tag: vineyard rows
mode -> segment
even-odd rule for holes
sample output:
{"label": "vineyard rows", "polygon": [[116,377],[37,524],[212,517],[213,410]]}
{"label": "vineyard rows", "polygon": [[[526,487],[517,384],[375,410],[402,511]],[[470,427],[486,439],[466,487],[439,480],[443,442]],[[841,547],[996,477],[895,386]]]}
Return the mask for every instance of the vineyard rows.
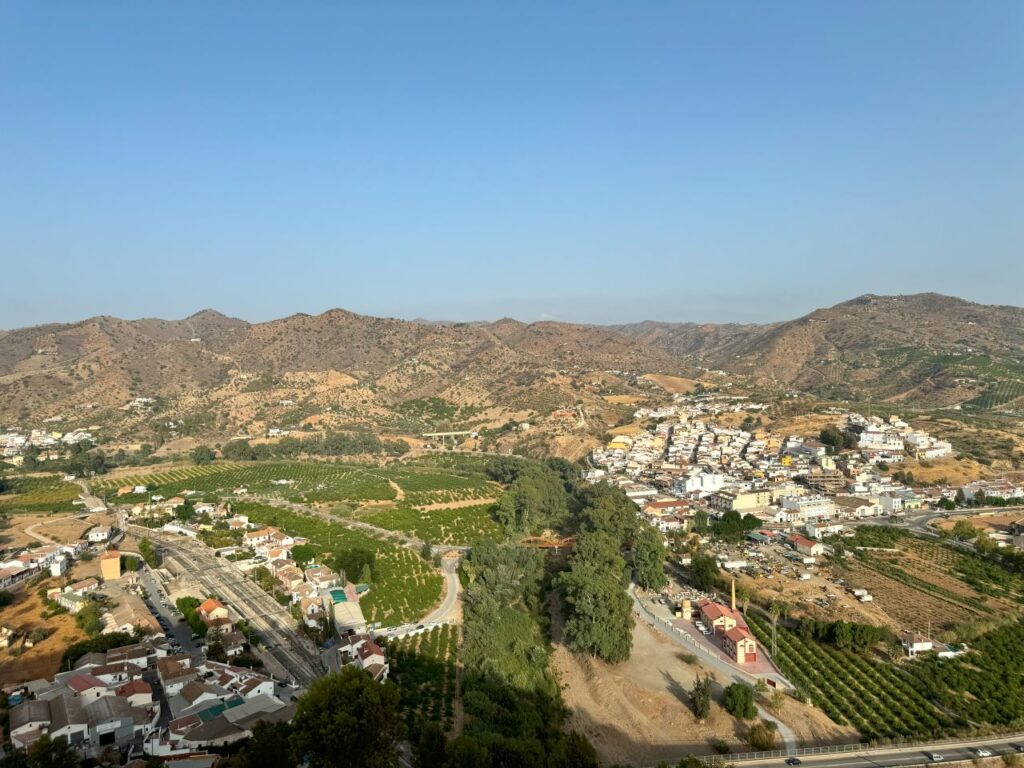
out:
{"label": "vineyard rows", "polygon": [[[416,621],[423,617],[440,599],[443,578],[420,555],[389,540],[375,539],[364,533],[317,518],[262,504],[240,503],[235,505],[235,512],[248,515],[251,521],[258,524],[275,526],[290,534],[305,537],[327,556],[353,549],[371,550],[375,554],[374,577],[370,592],[359,601],[367,622],[380,622],[388,626]],[[353,581],[359,578],[359,574],[346,574]]]}
{"label": "vineyard rows", "polygon": [[[848,723],[858,730],[863,741],[948,735],[953,723],[916,690],[908,674],[894,665],[868,659],[860,655],[803,639],[780,624],[777,629],[777,652],[774,657],[785,675],[819,708],[837,724],[844,725]],[[767,620],[748,614],[748,622],[762,644],[770,647],[771,628]]]}
{"label": "vineyard rows", "polygon": [[9,480],[15,495],[0,497],[0,512],[62,512],[73,511],[77,509],[73,502],[81,492],[79,486],[73,483],[64,482],[59,476],[46,476],[44,477],[11,477]]}
{"label": "vineyard rows", "polygon": [[417,636],[407,636],[386,644],[390,665],[390,677],[401,687],[402,705],[409,733],[416,733],[420,721],[440,722],[446,731],[451,729],[454,717],[454,701],[456,690],[456,656],[458,641],[458,630],[454,625],[443,624]]}
{"label": "vineyard rows", "polygon": [[393,499],[395,494],[385,479],[358,467],[335,464],[307,462],[263,462],[251,464],[215,464],[183,467],[156,474],[146,474],[98,483],[95,488],[109,492],[119,486],[132,485],[147,485],[148,494],[120,496],[118,500],[126,503],[146,500],[151,493],[168,497],[191,490],[201,494],[229,492],[238,487],[244,487],[252,494],[275,493],[295,502],[370,501]]}
{"label": "vineyard rows", "polygon": [[377,527],[403,532],[430,543],[467,546],[482,538],[491,538],[497,540],[503,538],[503,530],[492,516],[493,505],[487,504],[453,509],[437,509],[429,511],[422,511],[402,506],[398,508],[376,512],[362,519]]}

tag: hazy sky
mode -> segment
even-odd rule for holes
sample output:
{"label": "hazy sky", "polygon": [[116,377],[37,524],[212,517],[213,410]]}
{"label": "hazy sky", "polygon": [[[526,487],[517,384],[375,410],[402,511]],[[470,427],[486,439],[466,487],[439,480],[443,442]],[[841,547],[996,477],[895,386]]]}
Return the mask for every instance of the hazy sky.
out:
{"label": "hazy sky", "polygon": [[254,321],[338,306],[367,314],[454,319],[549,318],[589,322],[642,320],[783,320],[859,294],[940,291],[983,302],[1024,304],[1024,1],[806,2],[429,2],[49,2],[5,0],[0,10],[0,328],[96,315],[180,317],[207,306]]}

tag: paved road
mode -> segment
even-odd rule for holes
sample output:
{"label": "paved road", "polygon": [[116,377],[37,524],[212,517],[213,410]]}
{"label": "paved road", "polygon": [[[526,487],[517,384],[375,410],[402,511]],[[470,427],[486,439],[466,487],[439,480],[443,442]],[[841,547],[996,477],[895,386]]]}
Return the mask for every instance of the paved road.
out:
{"label": "paved road", "polygon": [[446,580],[446,586],[445,595],[441,605],[419,622],[425,624],[445,622],[455,611],[461,599],[461,583],[458,576],[458,561],[453,559],[442,560],[442,572]]}
{"label": "paved road", "polygon": [[165,557],[178,565],[183,573],[198,582],[204,591],[217,594],[258,632],[264,643],[260,651],[269,671],[279,677],[289,677],[305,686],[323,672],[319,656],[313,645],[299,630],[290,612],[255,584],[246,580],[243,573],[229,561],[216,557],[203,544],[131,525],[132,532],[147,536],[164,550]]}
{"label": "paved road", "polygon": [[[961,762],[975,759],[978,755],[971,748],[985,747],[995,755],[1008,754],[1017,751],[1013,745],[1024,744],[1024,736],[1023,735],[959,741],[926,747],[885,747],[864,751],[821,754],[801,754],[799,759],[809,768],[888,768],[892,766],[912,766],[933,764],[927,753],[932,752],[942,756],[942,760],[934,762]],[[729,760],[734,763],[753,766],[785,766],[783,755],[769,758],[745,760]]]}

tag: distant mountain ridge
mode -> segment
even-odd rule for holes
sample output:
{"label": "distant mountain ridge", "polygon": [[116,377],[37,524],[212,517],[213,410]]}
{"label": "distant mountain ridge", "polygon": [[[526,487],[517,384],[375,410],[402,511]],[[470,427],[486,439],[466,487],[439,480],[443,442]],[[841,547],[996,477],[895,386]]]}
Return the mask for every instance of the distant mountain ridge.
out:
{"label": "distant mountain ridge", "polygon": [[[786,322],[763,325],[705,325],[646,322],[614,327],[617,331],[647,344],[700,359],[705,365],[809,390],[850,397],[864,394],[885,397],[922,397],[940,404],[957,401],[973,387],[977,391],[1014,375],[1024,356],[1024,307],[983,305],[935,293],[894,296],[864,295]],[[995,371],[982,358],[999,361],[1004,369]]]}
{"label": "distant mountain ridge", "polygon": [[[525,323],[510,319],[477,323],[434,323],[370,317],[335,308],[317,315],[299,314],[263,323],[251,323],[207,309],[180,320],[144,319],[129,321],[107,316],[0,332],[0,425],[88,409],[109,414],[139,396],[163,398],[178,419],[212,409],[211,420],[227,431],[255,418],[268,423],[279,415],[256,392],[280,388],[282,401],[293,401],[299,378],[309,390],[307,409],[332,407],[351,421],[399,424],[404,401],[437,397],[501,422],[509,416],[543,412],[579,401],[600,403],[604,394],[630,385],[610,371],[683,373],[704,366],[833,397],[911,399],[940,406],[984,396],[1003,382],[1024,381],[1024,308],[988,306],[936,294],[904,296],[862,296],[787,322],[760,325],[644,322],[604,327],[546,321]],[[1024,394],[1007,385],[986,400],[989,405],[1011,403]]]}

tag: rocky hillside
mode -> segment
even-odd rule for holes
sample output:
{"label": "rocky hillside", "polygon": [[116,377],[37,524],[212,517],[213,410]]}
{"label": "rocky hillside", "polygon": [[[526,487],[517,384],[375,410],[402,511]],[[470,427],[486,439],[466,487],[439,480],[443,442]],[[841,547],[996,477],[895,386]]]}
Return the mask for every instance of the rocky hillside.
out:
{"label": "rocky hillside", "polygon": [[[430,324],[364,316],[337,309],[314,316],[301,314],[254,325],[207,310],[180,321],[99,317],[76,323],[19,329],[0,335],[0,424],[27,423],[61,415],[67,423],[101,423],[123,436],[165,427],[232,434],[238,431],[259,434],[268,426],[295,426],[299,421],[327,419],[334,426],[365,424],[402,431],[434,426],[502,424],[510,419],[536,419],[582,400],[602,404],[602,393],[630,390],[623,377],[608,381],[603,371],[680,372],[679,357],[607,329],[556,323],[525,324],[510,320],[487,324]],[[130,408],[127,404],[139,397],[156,399],[156,404]]]}
{"label": "rocky hillside", "polygon": [[982,305],[936,294],[888,296],[865,295],[784,323],[760,326],[705,326],[644,323],[617,327],[617,331],[672,352],[693,355],[706,365],[801,389],[846,398],[912,399],[927,404],[943,405],[975,400],[982,407],[996,407],[1024,396],[1013,384],[1024,380],[1024,308]]}

